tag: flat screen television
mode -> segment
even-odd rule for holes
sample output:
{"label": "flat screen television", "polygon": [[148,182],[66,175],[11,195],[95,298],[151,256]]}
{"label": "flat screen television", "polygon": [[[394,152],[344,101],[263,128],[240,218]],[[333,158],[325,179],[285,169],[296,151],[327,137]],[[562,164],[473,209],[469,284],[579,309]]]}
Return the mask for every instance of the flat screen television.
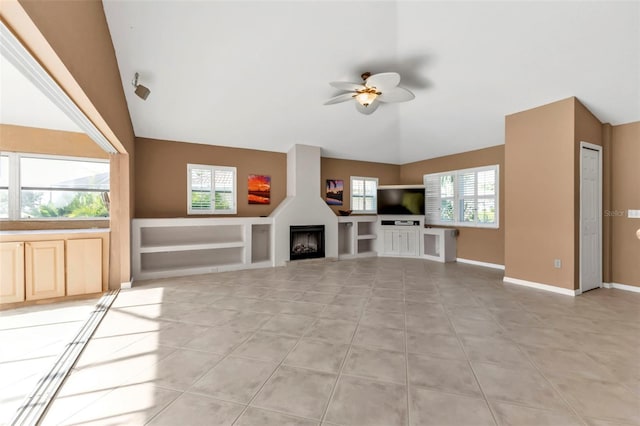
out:
{"label": "flat screen television", "polygon": [[390,186],[386,187],[379,187],[377,191],[377,214],[403,215],[425,215],[425,191],[424,187],[415,187]]}

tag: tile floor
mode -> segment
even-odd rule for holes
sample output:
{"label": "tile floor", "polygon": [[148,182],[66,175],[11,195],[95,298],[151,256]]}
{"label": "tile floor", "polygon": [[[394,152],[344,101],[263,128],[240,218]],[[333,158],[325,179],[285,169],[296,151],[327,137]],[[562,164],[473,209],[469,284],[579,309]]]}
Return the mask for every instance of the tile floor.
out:
{"label": "tile floor", "polygon": [[0,425],[8,424],[19,407],[41,378],[51,367],[61,352],[65,349],[65,345],[73,339],[95,307],[98,298],[34,306],[0,311]]}
{"label": "tile floor", "polygon": [[372,258],[359,260],[318,263],[298,262],[285,268],[233,272],[135,283],[134,288],[120,293],[49,410],[42,424],[281,425],[640,425],[640,294],[602,288],[574,298],[501,283],[502,272],[467,265],[435,263],[421,260]]}

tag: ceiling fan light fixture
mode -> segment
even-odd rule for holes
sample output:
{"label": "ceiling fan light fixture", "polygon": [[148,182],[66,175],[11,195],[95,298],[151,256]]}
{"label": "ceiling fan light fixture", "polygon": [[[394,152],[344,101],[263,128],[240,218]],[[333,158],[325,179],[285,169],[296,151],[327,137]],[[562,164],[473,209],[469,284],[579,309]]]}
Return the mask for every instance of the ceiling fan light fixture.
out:
{"label": "ceiling fan light fixture", "polygon": [[378,96],[378,93],[374,90],[366,90],[358,93],[355,97],[356,101],[360,103],[361,105],[366,107],[370,105]]}
{"label": "ceiling fan light fixture", "polygon": [[336,81],[328,83],[333,87],[342,91],[342,93],[329,99],[324,105],[329,105],[344,102],[351,100],[355,100],[356,109],[362,114],[369,115],[375,111],[381,103],[405,102],[415,98],[414,94],[408,90],[399,86],[400,80],[400,75],[394,72],[390,72],[375,74],[367,73],[362,74],[363,83],[356,83]]}

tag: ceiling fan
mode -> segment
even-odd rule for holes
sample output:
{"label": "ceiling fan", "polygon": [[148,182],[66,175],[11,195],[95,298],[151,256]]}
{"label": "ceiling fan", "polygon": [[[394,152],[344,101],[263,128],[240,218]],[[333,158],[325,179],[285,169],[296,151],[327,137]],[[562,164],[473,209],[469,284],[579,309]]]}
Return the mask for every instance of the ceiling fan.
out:
{"label": "ceiling fan", "polygon": [[347,101],[354,99],[357,110],[364,114],[370,114],[376,110],[381,103],[403,102],[411,100],[415,98],[414,94],[410,91],[404,88],[398,86],[400,79],[400,74],[393,72],[389,72],[374,74],[366,72],[361,75],[363,80],[362,84],[347,82],[329,82],[331,86],[347,92],[336,96],[328,100],[325,105],[334,104]]}

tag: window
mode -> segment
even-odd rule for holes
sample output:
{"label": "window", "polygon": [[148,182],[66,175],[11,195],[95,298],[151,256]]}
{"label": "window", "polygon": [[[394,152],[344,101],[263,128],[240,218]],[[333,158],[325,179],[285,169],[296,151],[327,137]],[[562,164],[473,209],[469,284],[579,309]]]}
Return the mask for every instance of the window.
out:
{"label": "window", "polygon": [[28,219],[50,219],[71,218],[75,219],[94,218],[106,218],[110,215],[105,202],[108,198],[109,184],[109,162],[105,160],[52,156],[44,156],[16,153],[8,153],[0,155],[0,218],[13,220]]}
{"label": "window", "polygon": [[235,214],[237,210],[236,207],[236,168],[206,165],[188,164],[188,214]]}
{"label": "window", "polygon": [[424,180],[426,191],[426,219],[429,224],[498,228],[498,197],[499,165],[490,166],[425,175]]}
{"label": "window", "polygon": [[369,177],[357,177],[351,176],[351,210],[355,213],[377,213],[377,193],[378,179]]}

